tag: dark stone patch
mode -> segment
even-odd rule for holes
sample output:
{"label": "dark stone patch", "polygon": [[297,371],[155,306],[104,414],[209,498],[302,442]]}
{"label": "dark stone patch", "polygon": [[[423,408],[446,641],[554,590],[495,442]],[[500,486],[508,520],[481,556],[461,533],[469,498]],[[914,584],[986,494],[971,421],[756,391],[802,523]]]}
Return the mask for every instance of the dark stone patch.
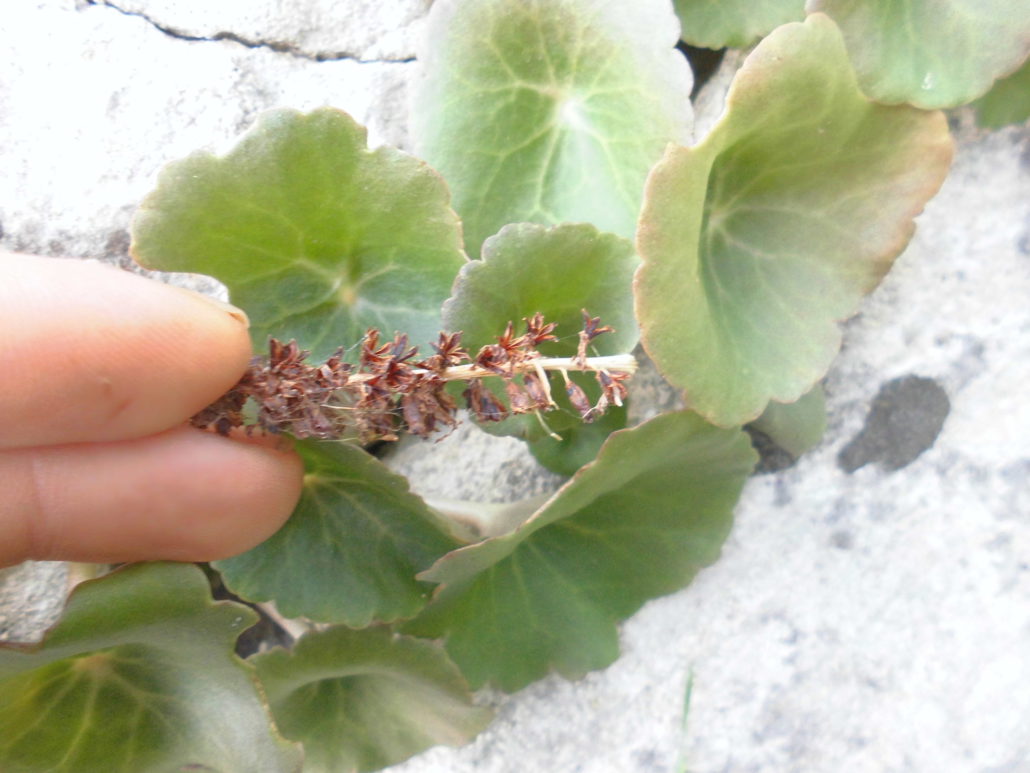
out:
{"label": "dark stone patch", "polygon": [[1,239],[5,236],[2,223],[0,223],[0,239]]}
{"label": "dark stone patch", "polygon": [[[1030,255],[1030,232],[1028,232],[1023,234],[1017,243],[1017,248],[1020,253],[1024,255]],[[2,236],[2,231],[0,231],[0,236]]]}
{"label": "dark stone patch", "polygon": [[640,770],[645,771],[653,771],[657,773],[668,769],[662,762],[659,753],[652,749],[638,749],[633,752],[633,756]]}
{"label": "dark stone patch", "polygon": [[774,487],[774,498],[773,505],[779,507],[783,507],[789,505],[792,501],[792,497],[790,489],[783,477],[775,478]]}
{"label": "dark stone patch", "polygon": [[752,445],[759,456],[759,461],[754,470],[754,474],[765,474],[778,472],[794,465],[797,460],[794,456],[779,446],[766,434],[747,424],[744,428],[749,435]]}
{"label": "dark stone patch", "polygon": [[110,232],[106,241],[104,249],[107,256],[112,257],[127,257],[130,243],[130,236],[128,231],[124,229],[117,229]]}
{"label": "dark stone patch", "polygon": [[1000,476],[1003,481],[1015,487],[1020,487],[1025,486],[1026,482],[1030,479],[1030,460],[1026,459],[1022,459],[1014,462],[1000,469]]}
{"label": "dark stone patch", "polygon": [[845,530],[837,530],[830,537],[830,544],[834,547],[843,550],[850,550],[853,546],[854,542],[852,534]]}
{"label": "dark stone patch", "polygon": [[894,471],[907,466],[934,443],[950,410],[950,402],[944,390],[932,379],[911,375],[885,383],[874,399],[863,429],[843,448],[838,457],[838,466],[849,474],[870,463],[879,463],[886,471]]}
{"label": "dark stone patch", "polygon": [[824,522],[829,525],[836,524],[844,520],[850,520],[852,512],[852,501],[847,497],[839,497],[836,501],[827,515]]}

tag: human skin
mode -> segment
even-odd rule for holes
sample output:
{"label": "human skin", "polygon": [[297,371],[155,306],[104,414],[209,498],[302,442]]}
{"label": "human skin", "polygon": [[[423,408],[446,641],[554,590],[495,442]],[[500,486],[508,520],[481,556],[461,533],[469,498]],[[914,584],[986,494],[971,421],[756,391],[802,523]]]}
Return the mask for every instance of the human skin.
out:
{"label": "human skin", "polygon": [[233,386],[245,370],[252,352],[244,313],[191,292],[92,262],[0,253],[0,491],[0,567],[31,559],[113,562],[160,559],[206,561],[241,553],[274,533],[288,517],[300,494],[303,470],[299,459],[283,439],[226,438],[187,426],[188,418]]}

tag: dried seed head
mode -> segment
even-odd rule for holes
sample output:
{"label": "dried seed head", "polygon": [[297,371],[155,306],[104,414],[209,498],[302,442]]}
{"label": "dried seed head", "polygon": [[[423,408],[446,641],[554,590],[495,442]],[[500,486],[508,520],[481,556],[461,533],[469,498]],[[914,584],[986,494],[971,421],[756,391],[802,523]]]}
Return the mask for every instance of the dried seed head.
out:
{"label": "dried seed head", "polygon": [[[517,337],[510,322],[495,343],[482,347],[473,358],[460,344],[461,333],[441,333],[430,358],[417,361],[417,348],[409,345],[408,336],[397,333],[392,341],[380,344],[380,331],[368,328],[360,345],[357,367],[344,361],[341,349],[319,366],[304,363],[308,354],[296,343],[270,339],[268,357],[255,359],[235,387],[191,419],[193,425],[226,434],[236,427],[288,433],[300,438],[336,439],[354,437],[364,442],[396,439],[401,428],[423,437],[456,424],[456,404],[444,388],[450,380],[466,380],[464,395],[469,410],[479,421],[497,422],[511,415],[554,409],[545,369],[562,369],[569,399],[585,421],[592,421],[610,404],[620,405],[626,394],[627,364],[611,364],[610,357],[594,366],[586,356],[586,347],[594,337],[611,329],[584,312],[584,329],[580,334],[579,349],[575,358],[547,360],[538,353],[538,344],[556,340],[553,323],[546,323],[541,313],[525,319],[526,333]],[[603,392],[596,406],[590,406],[584,391],[563,372],[568,368],[594,371]],[[481,381],[486,374],[502,377],[509,404],[508,408]],[[257,423],[247,427],[242,410],[249,399],[257,408]]]}
{"label": "dried seed head", "polygon": [[579,342],[577,352],[576,359],[582,369],[586,369],[585,362],[587,358],[587,347],[596,337],[604,333],[614,331],[610,326],[599,326],[600,321],[600,317],[591,317],[585,308],[581,310],[584,321],[584,326],[579,335]]}
{"label": "dried seed head", "polygon": [[557,341],[557,337],[552,334],[558,323],[545,323],[543,315],[538,312],[531,317],[523,319],[526,323],[527,331],[525,337],[529,347],[535,348],[545,341]]}
{"label": "dried seed head", "polygon": [[441,332],[437,343],[431,344],[436,354],[420,364],[429,371],[439,372],[469,359],[467,351],[459,345],[462,333],[460,332],[450,333]]}
{"label": "dried seed head", "polygon": [[580,414],[583,421],[589,423],[593,421],[597,415],[594,408],[590,403],[583,389],[574,381],[566,377],[566,393],[572,405]]}
{"label": "dried seed head", "polygon": [[470,380],[463,394],[467,402],[468,409],[476,419],[482,422],[498,422],[507,417],[507,411],[504,406],[480,380]]}

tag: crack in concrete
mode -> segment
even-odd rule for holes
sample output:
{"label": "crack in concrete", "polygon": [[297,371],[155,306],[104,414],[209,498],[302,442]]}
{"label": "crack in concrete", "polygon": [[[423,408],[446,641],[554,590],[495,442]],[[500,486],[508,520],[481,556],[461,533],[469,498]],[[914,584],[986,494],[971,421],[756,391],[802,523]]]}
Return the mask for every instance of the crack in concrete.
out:
{"label": "crack in concrete", "polygon": [[367,59],[346,51],[333,52],[329,51],[308,52],[292,43],[285,41],[250,39],[229,31],[222,31],[210,36],[193,35],[160,23],[143,12],[124,9],[109,0],[84,0],[84,5],[109,8],[123,15],[140,18],[162,33],[173,38],[190,42],[232,42],[252,49],[265,48],[275,52],[311,61],[320,62],[348,60],[363,64],[377,64],[410,63],[415,61],[415,57],[397,58]]}

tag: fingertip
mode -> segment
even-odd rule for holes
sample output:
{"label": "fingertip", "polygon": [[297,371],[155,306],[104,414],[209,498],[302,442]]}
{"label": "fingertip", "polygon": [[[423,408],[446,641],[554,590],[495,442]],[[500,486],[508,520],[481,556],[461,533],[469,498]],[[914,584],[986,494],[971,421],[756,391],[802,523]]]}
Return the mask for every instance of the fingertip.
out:
{"label": "fingertip", "polygon": [[8,483],[6,499],[0,502],[0,566],[25,559],[86,561],[104,563],[149,560],[211,561],[242,553],[272,535],[288,519],[300,496],[303,480],[303,463],[284,441],[244,443],[184,426],[152,437],[108,443],[71,445],[40,449],[15,449],[0,453],[0,479]]}
{"label": "fingertip", "polygon": [[178,425],[232,387],[245,370],[252,354],[246,315],[239,309],[193,292],[89,261],[5,255],[5,282],[0,285],[0,328],[6,332],[0,343],[0,415],[6,420],[0,446],[15,447],[142,437]]}
{"label": "fingertip", "polygon": [[[217,444],[218,448],[207,461],[223,471],[216,485],[209,480],[203,482],[211,492],[205,507],[188,517],[185,530],[177,533],[165,546],[161,558],[191,561],[212,561],[232,557],[253,548],[278,531],[291,515],[301,495],[304,473],[303,462],[288,439],[280,436],[262,436],[227,438],[191,429],[183,431],[197,436],[186,442],[202,445]],[[208,469],[195,473],[208,475]]]}

